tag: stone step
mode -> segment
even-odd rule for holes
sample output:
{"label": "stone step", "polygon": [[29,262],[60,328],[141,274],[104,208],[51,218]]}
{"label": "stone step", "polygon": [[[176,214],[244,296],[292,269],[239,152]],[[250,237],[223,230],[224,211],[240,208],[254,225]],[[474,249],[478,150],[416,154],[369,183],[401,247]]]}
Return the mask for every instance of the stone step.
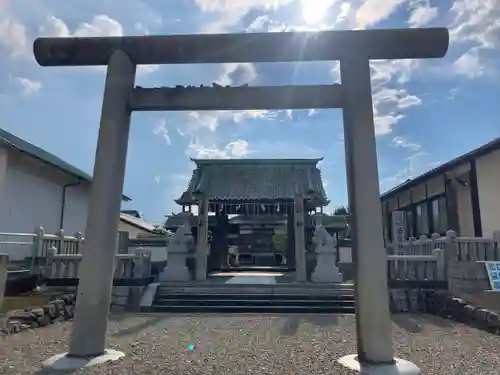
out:
{"label": "stone step", "polygon": [[299,289],[291,288],[287,289],[281,288],[278,289],[254,287],[248,287],[236,286],[238,287],[218,288],[158,288],[157,295],[177,295],[181,294],[190,295],[208,295],[212,294],[225,295],[236,295],[240,296],[253,295],[268,295],[277,296],[281,295],[286,296],[294,295],[301,296],[329,296],[350,295],[354,295],[354,289],[319,289],[315,290],[307,289]]}
{"label": "stone step", "polygon": [[235,284],[211,282],[187,281],[189,282],[160,282],[159,288],[190,288],[194,287],[199,288],[210,288],[212,289],[217,288],[240,287],[244,286],[251,287],[249,286],[256,287],[260,289],[287,289],[291,288],[300,289],[353,289],[354,285],[351,283],[312,283],[308,282],[304,283],[295,282],[287,283],[265,284]]}
{"label": "stone step", "polygon": [[187,294],[183,293],[171,294],[156,293],[155,300],[180,300],[203,301],[221,300],[228,301],[242,300],[249,301],[263,301],[267,300],[282,301],[295,301],[307,303],[313,303],[316,301],[324,301],[332,303],[340,301],[354,301],[354,294],[323,295],[299,294],[228,294],[213,293],[202,294]]}
{"label": "stone step", "polygon": [[232,305],[228,306],[214,305],[199,305],[195,306],[185,305],[151,305],[153,306],[141,307],[141,312],[146,313],[187,313],[191,314],[196,313],[219,313],[244,314],[297,314],[355,314],[354,306],[317,306],[301,305],[285,306],[281,305],[275,306],[252,306]]}
{"label": "stone step", "polygon": [[280,299],[217,299],[213,298],[204,300],[200,298],[196,299],[188,299],[184,298],[180,299],[175,298],[158,298],[154,300],[154,305],[169,306],[218,306],[222,307],[235,306],[266,307],[274,307],[278,306],[287,307],[311,307],[330,307],[334,308],[341,307],[350,307],[354,309],[354,305],[355,303],[353,299],[337,300],[323,300],[301,299],[303,300],[293,299],[288,300]]}

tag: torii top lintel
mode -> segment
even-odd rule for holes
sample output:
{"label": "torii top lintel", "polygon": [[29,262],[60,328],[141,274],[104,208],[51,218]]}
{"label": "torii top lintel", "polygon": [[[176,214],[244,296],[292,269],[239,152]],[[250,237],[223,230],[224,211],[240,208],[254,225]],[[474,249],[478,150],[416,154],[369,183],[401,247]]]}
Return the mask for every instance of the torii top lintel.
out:
{"label": "torii top lintel", "polygon": [[203,34],[181,35],[71,38],[37,38],[34,43],[34,54],[37,61],[41,66],[88,66],[107,65],[113,51],[119,49],[127,53],[135,64],[180,64],[213,63],[266,62],[320,61],[332,61],[355,57],[371,59],[407,59],[438,58],[445,57],[449,44],[449,34],[447,28],[426,28],[422,29],[393,29],[337,31],[261,33],[225,34]]}

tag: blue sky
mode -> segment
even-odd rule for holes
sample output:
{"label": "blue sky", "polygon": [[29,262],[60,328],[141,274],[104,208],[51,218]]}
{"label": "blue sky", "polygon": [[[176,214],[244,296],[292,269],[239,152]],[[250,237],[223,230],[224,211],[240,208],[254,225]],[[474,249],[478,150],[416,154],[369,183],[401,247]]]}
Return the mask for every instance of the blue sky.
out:
{"label": "blue sky", "polygon": [[[0,0],[0,126],[5,129],[55,154],[87,172],[92,172],[104,81],[104,70],[100,68],[41,68],[32,57],[32,41],[38,36],[87,36],[269,31],[444,26],[451,30],[451,44],[447,57],[441,60],[372,62],[372,80],[381,191],[389,188],[500,136],[500,66],[493,61],[500,58],[500,8],[497,0],[166,0],[159,1],[107,0],[67,1],[63,0]],[[328,195],[332,202],[330,209],[346,203],[346,188],[341,110],[278,111],[149,113],[134,113],[128,156],[125,191],[134,200],[126,207],[138,209],[152,222],[161,222],[164,215],[179,209],[173,201],[187,186],[193,165],[188,157],[246,157],[259,158],[324,156],[321,166]],[[137,85],[145,86],[201,85],[216,82],[235,85],[325,84],[338,81],[338,65],[334,63],[308,63],[297,66],[293,64],[234,64],[179,66],[142,66],[138,73]]]}

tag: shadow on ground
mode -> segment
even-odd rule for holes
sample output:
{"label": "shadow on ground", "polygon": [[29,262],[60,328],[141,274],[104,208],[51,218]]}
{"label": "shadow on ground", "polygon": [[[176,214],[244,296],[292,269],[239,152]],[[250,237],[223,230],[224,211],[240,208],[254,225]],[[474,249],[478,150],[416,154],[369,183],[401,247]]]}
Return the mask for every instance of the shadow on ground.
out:
{"label": "shadow on ground", "polygon": [[[118,323],[117,326],[117,331],[109,336],[114,337],[122,337],[136,334],[147,328],[155,326],[159,323],[168,319],[168,315],[150,315],[143,317],[146,319],[142,323],[129,327],[121,329],[119,324],[121,319],[114,320]],[[122,319],[126,317],[124,315]]]}
{"label": "shadow on ground", "polygon": [[322,315],[319,314],[315,315],[294,315],[287,317],[284,325],[282,328],[282,334],[289,336],[294,336],[297,332],[298,328],[300,327],[301,323],[307,322],[313,324],[318,327],[325,327],[338,325],[339,319],[339,315]]}
{"label": "shadow on ground", "polygon": [[422,332],[422,325],[426,324],[430,324],[439,327],[444,328],[448,328],[452,326],[453,322],[440,317],[428,314],[399,313],[400,314],[394,314],[391,316],[392,320],[395,324],[409,333],[418,333]]}

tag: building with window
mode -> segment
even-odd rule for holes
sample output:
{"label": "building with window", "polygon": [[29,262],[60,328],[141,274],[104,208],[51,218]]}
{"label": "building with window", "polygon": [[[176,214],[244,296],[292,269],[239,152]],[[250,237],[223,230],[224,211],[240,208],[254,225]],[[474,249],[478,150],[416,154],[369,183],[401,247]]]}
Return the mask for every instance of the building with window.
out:
{"label": "building with window", "polygon": [[393,239],[392,223],[394,211],[402,211],[404,216],[403,225],[406,237],[417,237],[434,233],[444,234],[448,229],[455,230],[460,236],[491,237],[494,231],[500,229],[500,137],[486,144],[425,173],[415,178],[406,181],[381,195],[385,237],[390,243]]}

